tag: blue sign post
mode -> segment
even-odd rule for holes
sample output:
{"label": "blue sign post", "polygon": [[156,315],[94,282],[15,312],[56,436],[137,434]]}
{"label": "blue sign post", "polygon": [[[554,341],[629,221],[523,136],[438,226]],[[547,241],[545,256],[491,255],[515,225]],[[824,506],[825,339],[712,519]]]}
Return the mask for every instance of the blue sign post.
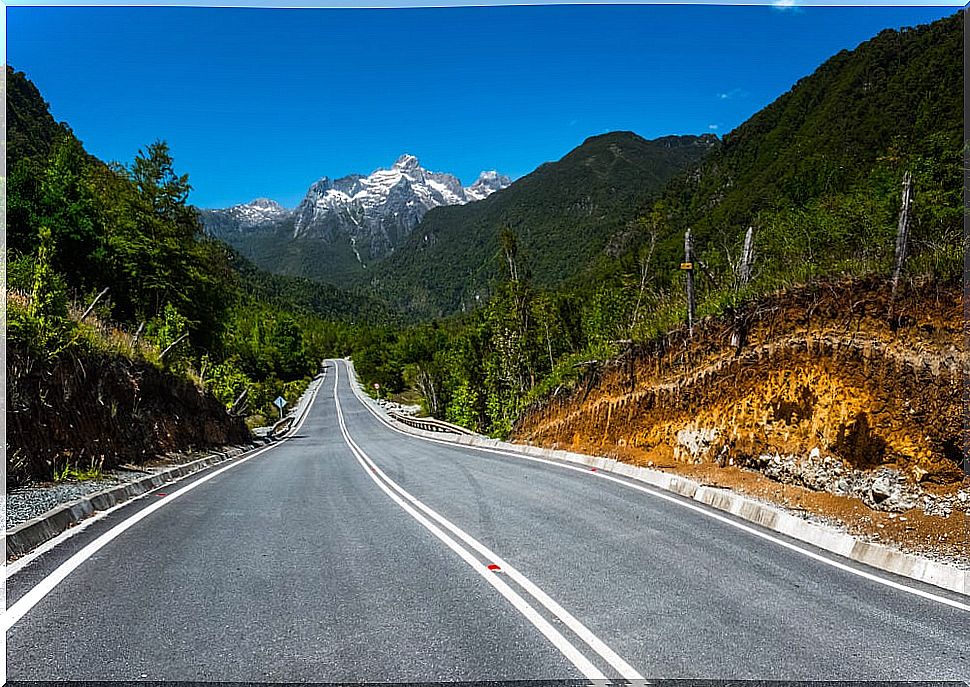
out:
{"label": "blue sign post", "polygon": [[273,403],[279,408],[280,415],[281,420],[283,416],[283,407],[288,404],[285,399],[280,396],[278,396]]}

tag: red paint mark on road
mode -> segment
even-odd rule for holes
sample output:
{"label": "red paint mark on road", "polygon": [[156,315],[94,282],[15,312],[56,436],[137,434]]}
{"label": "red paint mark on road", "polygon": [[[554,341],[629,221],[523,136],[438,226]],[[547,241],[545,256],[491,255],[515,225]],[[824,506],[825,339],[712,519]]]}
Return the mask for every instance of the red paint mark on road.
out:
{"label": "red paint mark on road", "polygon": [[488,570],[493,571],[500,571],[500,566],[499,566],[495,564],[489,564],[487,567]]}

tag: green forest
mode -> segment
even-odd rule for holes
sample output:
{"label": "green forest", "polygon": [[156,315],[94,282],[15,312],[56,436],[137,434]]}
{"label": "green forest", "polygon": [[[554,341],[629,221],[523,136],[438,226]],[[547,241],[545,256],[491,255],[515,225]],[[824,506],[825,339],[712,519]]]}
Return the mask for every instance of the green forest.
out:
{"label": "green forest", "polygon": [[368,323],[393,321],[387,308],[371,299],[312,282],[262,273],[225,244],[204,237],[196,210],[188,204],[189,176],[179,171],[164,141],[149,142],[129,164],[107,164],[88,154],[69,128],[54,121],[40,94],[24,74],[8,67],[6,84],[8,113],[7,310],[8,343],[28,351],[36,361],[50,362],[66,352],[79,349],[144,360],[197,382],[230,408],[243,391],[254,425],[273,417],[272,400],[279,394],[293,403],[325,357],[350,353],[353,330]]}

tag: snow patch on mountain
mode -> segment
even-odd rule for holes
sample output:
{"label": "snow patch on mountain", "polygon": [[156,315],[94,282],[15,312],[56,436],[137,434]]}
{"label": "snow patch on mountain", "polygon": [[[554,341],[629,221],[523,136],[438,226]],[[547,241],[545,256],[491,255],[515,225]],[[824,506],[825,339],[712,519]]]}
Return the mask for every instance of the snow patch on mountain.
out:
{"label": "snow patch on mountain", "polygon": [[220,215],[225,219],[230,220],[241,230],[256,228],[277,222],[289,216],[290,212],[276,201],[265,198],[259,198],[247,203],[236,205],[226,209],[206,211],[216,215]]}
{"label": "snow patch on mountain", "polygon": [[495,192],[503,189],[511,184],[511,179],[507,176],[498,174],[496,171],[483,171],[474,184],[465,189],[465,194],[469,201],[481,200]]}

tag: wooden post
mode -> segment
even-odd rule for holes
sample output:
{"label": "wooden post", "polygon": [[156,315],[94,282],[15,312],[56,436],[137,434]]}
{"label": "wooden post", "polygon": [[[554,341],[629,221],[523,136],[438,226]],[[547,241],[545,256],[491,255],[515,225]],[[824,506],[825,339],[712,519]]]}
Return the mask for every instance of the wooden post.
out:
{"label": "wooden post", "polygon": [[696,315],[696,300],[694,279],[693,256],[693,249],[691,229],[689,227],[685,234],[685,257],[681,267],[686,273],[686,283],[688,307],[688,315],[689,335],[693,336],[693,328]]}
{"label": "wooden post", "polygon": [[899,279],[901,274],[908,246],[910,216],[912,200],[912,177],[910,172],[906,172],[903,181],[902,201],[898,224],[896,241],[894,266],[891,283],[891,293],[890,314],[893,307]]}
{"label": "wooden post", "polygon": [[95,298],[82,315],[79,321],[83,322],[86,318],[93,310],[95,306],[102,297],[108,292],[109,288],[105,287]]}
{"label": "wooden post", "polygon": [[750,281],[754,257],[753,234],[753,227],[749,226],[746,233],[743,246],[739,270],[739,289],[744,287]]}

